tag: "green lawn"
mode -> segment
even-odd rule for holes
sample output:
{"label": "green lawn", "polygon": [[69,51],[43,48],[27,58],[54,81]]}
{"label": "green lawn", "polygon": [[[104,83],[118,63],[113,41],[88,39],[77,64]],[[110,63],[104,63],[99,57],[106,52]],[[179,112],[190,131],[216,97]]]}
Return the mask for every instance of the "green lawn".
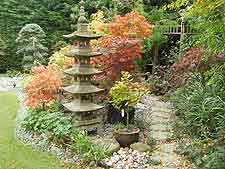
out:
{"label": "green lawn", "polygon": [[58,160],[54,157],[45,153],[36,151],[34,150],[30,147],[26,147],[21,143],[15,139],[14,134],[15,119],[17,110],[19,106],[15,94],[9,93],[0,93],[0,169],[58,169],[60,168],[60,164]]}

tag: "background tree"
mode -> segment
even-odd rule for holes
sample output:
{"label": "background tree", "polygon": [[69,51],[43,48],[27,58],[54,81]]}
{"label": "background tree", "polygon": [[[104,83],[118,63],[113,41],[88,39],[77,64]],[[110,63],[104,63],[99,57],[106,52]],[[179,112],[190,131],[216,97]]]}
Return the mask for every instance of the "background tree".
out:
{"label": "background tree", "polygon": [[1,64],[0,68],[0,72],[3,71],[5,71],[6,67],[5,68],[6,64],[5,66],[6,63],[6,60],[5,55],[6,45],[4,41],[0,35],[0,66]]}
{"label": "background tree", "polygon": [[[49,49],[50,55],[54,53],[54,49],[56,45],[60,41],[64,40],[62,35],[70,33],[75,28],[70,26],[76,23],[78,17],[79,7],[78,0],[1,0],[0,11],[0,33],[4,36],[4,40],[7,46],[5,54],[6,65],[0,65],[0,67],[5,67],[5,70],[0,70],[2,74],[7,70],[11,69],[15,70],[19,70],[21,66],[21,57],[19,57],[14,53],[16,53],[17,45],[15,41],[18,33],[22,28],[26,24],[32,23],[36,23],[42,27],[45,31],[47,36],[46,39],[46,44]],[[155,17],[154,11],[155,5],[160,6],[169,2],[173,0],[94,0],[86,0],[85,9],[86,7],[87,15],[88,16],[100,10],[104,12],[106,21],[110,22],[115,15],[123,15],[134,10],[145,16],[152,23],[152,19],[148,17],[151,15],[152,10]],[[162,13],[159,14],[157,13],[158,18],[162,18]],[[60,49],[63,46],[59,46]]]}
{"label": "background tree", "polygon": [[66,34],[71,32],[71,20],[70,16],[72,7],[78,4],[79,0],[1,0],[0,11],[0,31],[4,38],[7,48],[5,53],[5,57],[7,65],[0,65],[0,67],[6,67],[6,70],[1,70],[2,73],[9,69],[20,70],[21,64],[21,57],[19,57],[15,54],[17,49],[17,45],[15,41],[17,37],[18,33],[24,25],[31,23],[36,23],[42,27],[45,31],[47,35],[46,41],[47,41],[46,45],[50,50],[51,53],[53,53],[53,48],[55,44],[59,41],[63,39],[62,35]]}
{"label": "background tree", "polygon": [[26,24],[21,30],[18,35],[18,37],[16,40],[17,44],[18,42],[18,47],[17,54],[22,57],[23,57],[23,66],[24,70],[31,70],[32,67],[35,61],[36,62],[42,64],[44,64],[46,61],[45,57],[48,55],[47,50],[48,52],[48,48],[47,48],[43,45],[45,37],[46,37],[45,33],[41,27],[39,25],[35,24]]}

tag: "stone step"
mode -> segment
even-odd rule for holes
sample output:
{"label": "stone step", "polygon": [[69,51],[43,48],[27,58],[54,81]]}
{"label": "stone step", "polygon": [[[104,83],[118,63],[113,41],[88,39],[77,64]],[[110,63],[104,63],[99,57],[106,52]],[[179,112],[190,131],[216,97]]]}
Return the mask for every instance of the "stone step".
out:
{"label": "stone step", "polygon": [[157,118],[170,119],[171,118],[171,114],[168,114],[164,112],[151,112],[150,118],[151,116],[152,120],[153,118]]}
{"label": "stone step", "polygon": [[176,150],[176,143],[166,143],[159,146],[160,151],[164,152],[165,153],[174,153]]}
{"label": "stone step", "polygon": [[180,166],[180,162],[178,157],[176,153],[166,153],[159,150],[157,150],[152,154],[151,159],[155,160],[156,158],[157,160],[160,159],[162,166],[166,168],[166,167],[169,168],[177,169],[178,166]]}
{"label": "stone step", "polygon": [[168,132],[172,130],[172,126],[168,124],[162,123],[157,123],[159,124],[154,124],[150,126],[151,131],[168,131]]}
{"label": "stone step", "polygon": [[163,131],[151,131],[150,134],[152,138],[158,141],[163,141],[171,138],[173,134],[171,132]]}
{"label": "stone step", "polygon": [[164,107],[158,106],[160,107],[156,106],[153,106],[151,109],[152,112],[161,112],[165,113],[170,114],[173,112],[172,110],[166,107]]}
{"label": "stone step", "polygon": [[163,124],[167,125],[171,123],[172,122],[168,119],[163,118],[165,119],[161,118],[154,117],[156,118],[152,119],[150,124],[152,125],[159,124]]}
{"label": "stone step", "polygon": [[172,106],[169,102],[155,101],[154,103],[154,107],[165,108],[166,108],[170,109]]}

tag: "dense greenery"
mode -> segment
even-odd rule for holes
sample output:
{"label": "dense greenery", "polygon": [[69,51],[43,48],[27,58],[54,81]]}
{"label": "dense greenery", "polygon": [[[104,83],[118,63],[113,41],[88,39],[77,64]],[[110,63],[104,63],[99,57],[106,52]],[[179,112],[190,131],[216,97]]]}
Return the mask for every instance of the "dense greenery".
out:
{"label": "dense greenery", "polygon": [[[0,65],[1,69],[0,71],[4,72],[11,69],[21,69],[21,64],[22,58],[16,55],[17,46],[15,40],[19,31],[27,24],[35,23],[41,26],[46,34],[46,47],[50,49],[50,53],[51,55],[55,48],[56,47],[60,46],[63,39],[62,35],[67,34],[71,32],[75,29],[76,22],[78,17],[79,9],[78,4],[79,0],[2,0],[0,8],[0,33],[7,47],[6,49],[6,53],[4,56],[4,60],[1,59]],[[152,1],[144,0],[140,0],[136,1],[130,0],[129,1],[125,0],[98,0],[94,1],[90,0],[87,0],[86,6],[87,10],[87,15],[89,16],[99,10],[103,11],[105,15],[107,21],[110,21],[114,16],[119,14],[123,15],[133,10],[137,11],[146,17],[149,21],[157,20],[161,20],[167,17],[162,11],[158,12],[157,7],[156,8],[153,6],[161,6],[171,1],[171,0]]]}
{"label": "dense greenery", "polygon": [[188,145],[182,145],[178,148],[180,148],[180,153],[185,156],[186,156],[187,159],[194,162],[195,164],[201,168],[208,169],[223,169],[225,165],[225,149],[224,144],[222,141],[218,142],[213,142],[212,140],[209,140],[205,141],[195,142],[194,144]]}
{"label": "dense greenery", "polygon": [[70,25],[71,23],[70,17],[71,11],[71,7],[77,2],[73,0],[66,0],[68,1],[60,0],[61,1],[56,0],[52,1],[48,0],[16,0],[2,0],[0,8],[0,28],[1,32],[0,32],[5,40],[7,47],[6,53],[5,57],[6,59],[4,63],[6,70],[20,68],[21,58],[16,55],[16,50],[17,48],[15,40],[20,29],[26,24],[35,23],[39,25],[43,28],[46,33],[47,37],[47,48],[52,49],[55,44],[62,39],[62,35],[67,33],[71,31]]}
{"label": "dense greenery", "polygon": [[50,140],[54,141],[63,145],[64,146],[70,145],[74,151],[81,155],[84,162],[100,162],[101,159],[105,157],[109,154],[108,152],[97,145],[93,144],[90,139],[85,132],[80,131],[76,128],[73,127],[72,123],[72,119],[69,115],[68,118],[64,113],[60,112],[61,108],[60,103],[56,102],[47,106],[46,106],[44,111],[42,106],[36,107],[38,108],[28,110],[28,114],[22,122],[22,125],[28,130],[35,132],[39,134],[45,134],[48,138]]}
{"label": "dense greenery", "polygon": [[175,95],[173,97],[173,101],[176,105],[177,110],[182,113],[180,115],[185,123],[184,122],[186,132],[194,137],[201,138],[215,138],[224,130],[225,126],[225,115],[224,117],[225,107],[224,92],[220,94],[220,90],[224,91],[224,87],[220,85],[220,89],[213,85],[214,84],[209,84],[205,81],[205,77],[200,74],[195,74],[191,80],[182,88],[176,91]]}
{"label": "dense greenery", "polygon": [[177,61],[173,66],[173,70],[174,70],[172,79],[175,84],[180,87],[173,95],[171,99],[177,109],[179,117],[179,121],[177,124],[178,135],[182,138],[187,136],[193,140],[188,146],[181,143],[180,153],[182,154],[200,168],[211,169],[223,169],[225,165],[224,163],[225,157],[224,141],[225,119],[225,89],[224,85],[225,75],[225,66],[224,62],[225,58],[225,53],[224,49],[225,45],[224,9],[225,5],[223,0],[213,1],[215,0],[200,0],[191,2],[187,0],[178,0],[166,7],[173,9],[185,8],[187,12],[185,16],[195,29],[199,32],[190,38],[185,43],[186,47],[199,47],[194,49],[192,48]]}
{"label": "dense greenery", "polygon": [[0,35],[0,63],[1,67],[0,68],[0,72],[2,72],[6,71],[5,66],[6,68],[6,61],[5,54],[6,46],[5,42]]}

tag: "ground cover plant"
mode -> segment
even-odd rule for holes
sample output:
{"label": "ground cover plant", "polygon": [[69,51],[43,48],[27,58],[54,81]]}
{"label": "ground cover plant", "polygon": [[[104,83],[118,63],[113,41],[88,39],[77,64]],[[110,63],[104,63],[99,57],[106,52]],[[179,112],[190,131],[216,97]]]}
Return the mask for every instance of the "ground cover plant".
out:
{"label": "ground cover plant", "polygon": [[39,133],[40,134],[45,133],[43,134],[47,134],[49,138],[58,141],[62,141],[70,139],[73,133],[72,127],[72,123],[70,118],[65,116],[63,113],[61,113],[58,107],[57,103],[55,103],[56,105],[56,109],[55,107],[54,109],[55,105],[51,105],[50,108],[45,107],[49,110],[45,111],[41,109],[30,109],[29,114],[23,121],[22,124],[24,126],[28,129]]}
{"label": "ground cover plant", "polygon": [[101,147],[92,143],[88,136],[86,132],[79,131],[78,129],[73,127],[72,121],[71,117],[67,116],[61,112],[61,107],[59,103],[55,102],[53,104],[46,106],[44,110],[42,106],[37,107],[34,109],[30,108],[28,111],[28,114],[24,119],[21,124],[28,130],[34,132],[38,134],[45,134],[48,138],[50,140],[62,146],[68,146],[71,148],[81,156],[84,163],[96,162],[97,164],[103,158],[108,156],[109,152]]}
{"label": "ground cover plant", "polygon": [[109,155],[109,152],[105,149],[102,148],[97,145],[92,144],[89,138],[85,132],[85,131],[75,134],[72,138],[72,144],[75,151],[79,153],[82,157],[85,163],[86,162],[93,162],[93,161],[97,163],[101,162],[101,160]]}

